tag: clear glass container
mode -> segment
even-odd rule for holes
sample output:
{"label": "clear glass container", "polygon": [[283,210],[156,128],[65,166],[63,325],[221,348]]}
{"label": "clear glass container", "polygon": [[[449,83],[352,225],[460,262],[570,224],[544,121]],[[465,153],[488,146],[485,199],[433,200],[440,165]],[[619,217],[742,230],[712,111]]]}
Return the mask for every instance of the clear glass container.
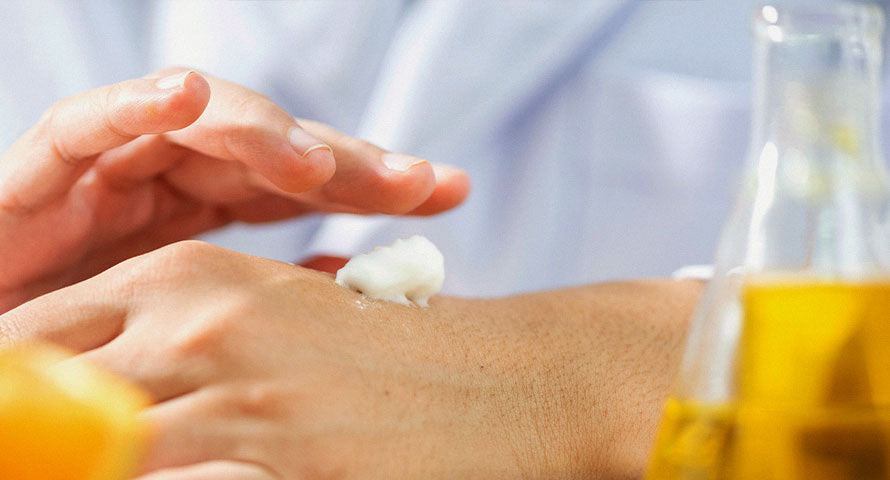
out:
{"label": "clear glass container", "polygon": [[784,8],[765,6],[757,11],[752,25],[755,41],[754,106],[748,164],[736,204],[717,250],[716,273],[696,308],[685,351],[667,403],[646,478],[682,480],[853,480],[890,479],[890,186],[880,151],[878,114],[883,16],[878,7],[859,4],[813,5]]}

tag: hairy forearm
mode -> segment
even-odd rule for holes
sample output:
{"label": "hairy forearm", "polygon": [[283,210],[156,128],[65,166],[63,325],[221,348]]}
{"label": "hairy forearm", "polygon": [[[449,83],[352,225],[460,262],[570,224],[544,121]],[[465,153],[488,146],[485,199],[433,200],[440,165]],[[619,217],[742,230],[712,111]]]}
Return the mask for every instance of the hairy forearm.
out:
{"label": "hairy forearm", "polygon": [[[156,398],[170,398],[184,413],[155,423],[158,435],[144,463],[147,470],[163,468],[186,451],[194,462],[219,460],[235,450],[252,453],[245,459],[288,477],[333,476],[353,478],[494,479],[631,478],[640,474],[698,287],[695,283],[660,281],[614,283],[487,300],[434,297],[428,309],[370,300],[335,284],[330,275],[244,255],[198,242],[182,242],[121,264],[89,280],[40,297],[0,316],[0,336],[17,343],[35,339],[58,341],[68,348],[90,349],[90,360],[144,386]],[[163,401],[145,413],[164,411],[172,404]],[[124,332],[110,341],[103,336],[117,329]],[[183,449],[183,431],[189,431],[188,449]]]}
{"label": "hairy forearm", "polygon": [[657,424],[662,402],[681,351],[688,320],[701,287],[700,283],[692,281],[647,280],[595,285],[480,301],[469,301],[474,316],[483,315],[497,333],[472,355],[481,366],[501,376],[510,404],[504,405],[516,427],[512,450],[526,478],[635,478],[641,474]]}

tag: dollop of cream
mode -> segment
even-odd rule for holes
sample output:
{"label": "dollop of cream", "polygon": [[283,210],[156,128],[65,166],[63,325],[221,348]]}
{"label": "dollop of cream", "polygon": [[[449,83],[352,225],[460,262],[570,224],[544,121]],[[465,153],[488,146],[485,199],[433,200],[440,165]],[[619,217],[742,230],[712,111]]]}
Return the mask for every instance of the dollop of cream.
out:
{"label": "dollop of cream", "polygon": [[423,307],[427,306],[429,298],[441,289],[444,279],[444,258],[436,246],[428,238],[418,235],[405,239],[400,239],[388,246],[380,246],[368,253],[355,256],[346,263],[336,274],[336,283],[361,293],[369,298],[380,299],[408,305],[412,302]]}

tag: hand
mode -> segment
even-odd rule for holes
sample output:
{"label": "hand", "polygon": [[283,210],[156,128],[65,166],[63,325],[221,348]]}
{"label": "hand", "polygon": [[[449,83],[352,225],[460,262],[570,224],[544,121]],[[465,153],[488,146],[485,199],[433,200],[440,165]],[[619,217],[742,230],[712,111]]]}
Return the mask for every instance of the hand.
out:
{"label": "hand", "polygon": [[688,314],[699,288],[694,282],[641,282],[604,285],[491,300],[471,300],[436,296],[427,309],[368,300],[336,285],[328,275],[195,242],[181,242],[125,262],[89,280],[35,299],[0,317],[0,344],[50,340],[84,353],[72,361],[93,361],[141,384],[158,400],[144,415],[157,429],[157,438],[143,465],[144,480],[251,479],[426,479],[627,478],[641,473],[670,375],[679,354]]}
{"label": "hand", "polygon": [[294,119],[267,98],[239,85],[184,69],[168,69],[151,76],[97,89],[56,103],[0,160],[0,313],[48,291],[85,279],[127,258],[235,221],[259,222],[277,220],[315,211],[428,215],[444,211],[460,203],[468,192],[468,177],[457,169],[387,152],[315,122]]}

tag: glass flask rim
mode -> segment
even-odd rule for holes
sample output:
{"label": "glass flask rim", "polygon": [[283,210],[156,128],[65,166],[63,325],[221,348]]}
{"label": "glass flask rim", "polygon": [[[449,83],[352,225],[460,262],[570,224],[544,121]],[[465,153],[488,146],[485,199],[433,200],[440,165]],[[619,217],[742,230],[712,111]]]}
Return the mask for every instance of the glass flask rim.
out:
{"label": "glass flask rim", "polygon": [[796,38],[817,36],[847,39],[859,38],[879,40],[884,28],[884,14],[880,7],[874,4],[847,2],[840,2],[829,5],[821,4],[797,4],[767,3],[755,8],[752,16],[751,27],[755,40],[764,40],[776,43]]}

